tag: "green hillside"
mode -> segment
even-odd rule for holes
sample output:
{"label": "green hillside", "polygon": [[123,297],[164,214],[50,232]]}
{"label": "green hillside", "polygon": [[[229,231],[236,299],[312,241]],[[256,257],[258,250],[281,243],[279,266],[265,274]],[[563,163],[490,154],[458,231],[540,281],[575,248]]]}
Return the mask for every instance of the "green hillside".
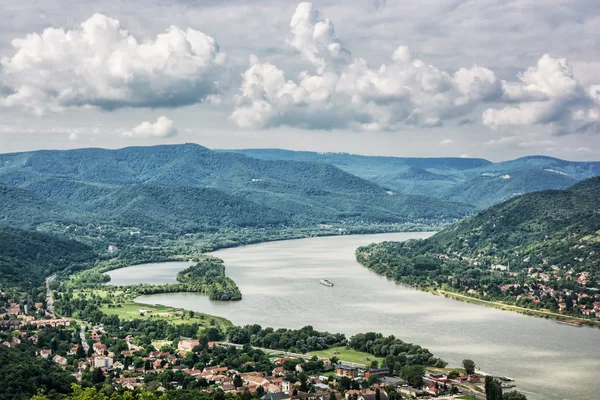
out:
{"label": "green hillside", "polygon": [[[290,160],[326,163],[373,182],[400,194],[421,195],[470,204],[482,209],[522,194],[547,189],[564,189],[581,180],[600,175],[600,162],[572,162],[544,156],[531,156],[503,162],[493,163],[484,159],[470,158],[414,158],[365,156],[343,153],[322,153],[273,149],[244,149],[231,151],[266,160]],[[509,174],[510,178],[502,179]]]}
{"label": "green hillside", "polygon": [[[3,214],[5,224],[20,227],[55,220],[57,215],[64,215],[65,221],[94,222],[113,221],[121,225],[141,227],[156,231],[189,232],[211,227],[235,226],[252,227],[340,222],[376,223],[433,222],[463,217],[471,213],[473,208],[465,204],[422,196],[409,196],[394,192],[328,164],[298,161],[262,160],[238,154],[216,152],[198,145],[187,144],[167,146],[133,147],[117,150],[87,149],[0,154],[0,184],[27,190],[20,195],[35,198],[36,207],[18,206],[12,216]],[[9,211],[15,206],[10,196],[5,196],[2,208]]]}
{"label": "green hillside", "polygon": [[547,171],[540,169],[525,169],[503,174],[492,174],[492,173],[481,175],[456,185],[446,192],[444,198],[449,200],[467,202],[476,206],[479,208],[484,209],[498,203],[526,193],[551,189],[565,189],[575,184],[577,180],[565,175]]}
{"label": "green hillside", "polygon": [[577,315],[589,315],[595,306],[597,292],[600,288],[600,268],[598,264],[600,249],[600,177],[595,177],[581,182],[565,190],[542,191],[523,195],[496,206],[458,223],[425,240],[400,243],[389,242],[362,247],[357,250],[357,259],[364,265],[397,281],[426,288],[440,288],[451,291],[468,293],[481,298],[504,301],[532,308],[544,308],[554,311],[562,311]]}
{"label": "green hillside", "polygon": [[27,228],[32,228],[44,222],[62,221],[69,223],[79,221],[85,216],[80,213],[75,212],[68,207],[30,191],[19,188],[4,186],[0,185],[0,225]]}
{"label": "green hillside", "polygon": [[45,277],[63,269],[92,260],[96,256],[90,247],[79,242],[56,236],[32,231],[8,228],[0,226],[0,288],[17,287],[24,289],[30,289],[42,285]]}

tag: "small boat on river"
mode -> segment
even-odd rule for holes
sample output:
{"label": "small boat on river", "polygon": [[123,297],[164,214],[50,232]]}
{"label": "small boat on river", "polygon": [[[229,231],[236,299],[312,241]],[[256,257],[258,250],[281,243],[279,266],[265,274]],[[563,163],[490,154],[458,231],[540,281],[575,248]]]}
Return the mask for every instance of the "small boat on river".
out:
{"label": "small boat on river", "polygon": [[329,287],[333,287],[334,286],[333,282],[330,281],[326,279],[322,279],[318,281],[320,282],[318,283],[322,283],[321,284]]}
{"label": "small boat on river", "polygon": [[499,376],[501,377],[497,377],[501,380],[506,382],[510,382],[514,381],[514,379],[510,377],[506,376]]}

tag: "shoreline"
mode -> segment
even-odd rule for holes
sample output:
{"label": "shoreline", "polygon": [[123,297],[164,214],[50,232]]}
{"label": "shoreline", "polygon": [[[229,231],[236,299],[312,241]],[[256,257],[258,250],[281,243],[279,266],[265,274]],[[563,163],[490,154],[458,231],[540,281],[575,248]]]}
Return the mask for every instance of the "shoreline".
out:
{"label": "shoreline", "polygon": [[[213,249],[199,253],[200,255],[211,254],[224,250],[268,243],[285,242],[295,240],[299,240],[324,237],[324,238],[369,235],[374,235],[417,232],[436,233],[445,226],[424,225],[414,228],[403,225],[397,227],[400,229],[389,229],[397,226],[393,224],[391,225],[384,225],[378,230],[376,225],[355,226],[350,228],[342,234],[325,232],[308,233],[309,231],[300,232],[296,235],[292,235],[284,238],[268,238],[247,243],[236,243],[223,246],[217,246]],[[125,265],[103,265],[79,271],[78,273],[97,269],[100,273],[104,274],[108,272],[123,268],[151,263],[172,262],[188,261],[193,262],[197,261],[198,255],[175,254],[173,255],[168,255],[156,260],[138,260],[130,262]],[[368,233],[352,231],[357,228],[373,228],[373,231]]]}
{"label": "shoreline", "polygon": [[458,293],[442,290],[438,288],[422,287],[411,285],[397,281],[383,274],[379,274],[372,269],[366,266],[357,260],[360,265],[378,275],[385,277],[389,280],[399,285],[453,300],[483,306],[500,310],[513,312],[524,315],[538,318],[551,319],[560,324],[575,327],[581,327],[600,328],[600,321],[596,321],[588,319],[547,311],[530,309],[510,304],[481,299]]}
{"label": "shoreline", "polygon": [[434,295],[468,303],[494,308],[500,310],[514,312],[524,315],[541,318],[551,319],[561,324],[576,327],[582,327],[586,326],[600,328],[600,322],[547,311],[537,310],[530,309],[514,305],[480,299],[457,293],[446,291],[439,289],[423,289],[423,291],[431,293]]}

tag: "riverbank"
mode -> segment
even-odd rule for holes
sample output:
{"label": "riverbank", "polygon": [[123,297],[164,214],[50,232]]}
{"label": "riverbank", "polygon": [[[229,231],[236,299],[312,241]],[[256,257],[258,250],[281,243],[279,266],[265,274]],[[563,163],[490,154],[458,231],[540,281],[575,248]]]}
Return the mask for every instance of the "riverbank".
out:
{"label": "riverbank", "polygon": [[596,327],[600,328],[600,321],[595,321],[587,319],[574,317],[549,311],[541,310],[535,310],[508,304],[480,299],[457,293],[446,291],[439,289],[426,289],[427,292],[447,298],[470,303],[507,311],[516,312],[520,314],[537,317],[556,320],[558,322],[566,325],[578,327],[585,326]]}
{"label": "riverbank", "polygon": [[[256,324],[278,328],[300,328],[308,324],[320,331],[341,332],[349,336],[370,330],[376,330],[425,347],[454,366],[459,366],[464,358],[474,359],[482,369],[498,376],[509,375],[517,380],[519,390],[525,391],[531,400],[556,400],[568,398],[592,398],[600,387],[593,379],[593,371],[600,367],[597,330],[575,329],[541,318],[527,318],[514,312],[503,313],[493,309],[437,296],[398,284],[358,264],[353,251],[359,246],[375,242],[424,238],[430,234],[390,234],[388,235],[344,236],[273,242],[221,250],[213,254],[226,262],[228,275],[239,284],[245,298],[239,302],[211,302],[206,296],[179,293],[147,296],[137,299],[142,303],[159,304],[225,317],[238,326]],[[155,265],[129,276],[139,277],[150,283],[164,282],[165,268]],[[318,283],[320,278],[332,280],[336,285],[330,289]]]}
{"label": "riverbank", "polygon": [[230,231],[183,236],[176,240],[163,240],[160,245],[124,245],[112,258],[101,260],[99,264],[87,270],[94,270],[102,273],[125,267],[157,262],[186,261],[197,262],[203,254],[225,249],[268,243],[322,237],[335,237],[395,233],[426,232],[436,232],[450,224],[448,223],[429,224],[417,223],[406,223],[404,224],[371,224],[359,225],[337,224],[321,224],[317,226],[297,228],[259,229],[242,229]]}
{"label": "riverbank", "polygon": [[537,310],[497,301],[486,300],[460,293],[439,289],[439,287],[433,287],[428,284],[421,284],[417,281],[412,281],[408,282],[404,279],[396,280],[391,277],[386,275],[386,270],[378,270],[367,264],[368,257],[359,252],[359,247],[356,252],[356,261],[363,267],[387,279],[405,287],[429,293],[451,299],[502,310],[514,312],[524,315],[554,320],[558,323],[576,327],[587,326],[600,328],[600,321],[578,317],[566,314],[562,314],[546,310]]}

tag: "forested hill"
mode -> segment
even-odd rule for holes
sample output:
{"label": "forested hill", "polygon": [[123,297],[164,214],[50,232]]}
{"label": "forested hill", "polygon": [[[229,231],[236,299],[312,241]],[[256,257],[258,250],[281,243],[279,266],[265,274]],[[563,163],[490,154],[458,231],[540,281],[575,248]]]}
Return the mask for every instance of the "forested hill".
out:
{"label": "forested hill", "polygon": [[[294,225],[348,221],[387,223],[418,221],[437,221],[463,217],[473,212],[473,207],[461,203],[419,196],[404,195],[387,190],[377,184],[343,171],[329,164],[309,162],[255,159],[241,154],[216,152],[194,144],[126,148],[117,150],[87,149],[0,154],[0,184],[4,195],[0,202],[0,224],[32,227],[41,222],[55,221],[61,214],[66,222],[84,222],[115,221],[122,224],[164,231],[184,232],[219,226],[257,226]],[[29,195],[33,201],[14,204],[13,193],[25,198]]]}
{"label": "forested hill", "polygon": [[421,158],[366,156],[343,153],[322,153],[273,149],[243,149],[239,150],[227,150],[266,160],[289,160],[319,162],[333,165],[345,171],[376,183],[398,193],[416,195],[424,195],[474,205],[481,210],[522,194],[548,189],[565,189],[581,180],[600,175],[600,162],[572,162],[544,156],[530,156],[508,161],[493,163],[487,160],[478,158]]}
{"label": "forested hill", "polygon": [[532,245],[539,241],[577,237],[595,234],[600,228],[600,176],[580,182],[566,190],[550,190],[531,193],[518,197],[496,206],[463,221],[435,235],[431,240],[446,248],[468,248],[468,253],[489,252],[493,251],[502,253],[520,247]]}
{"label": "forested hill", "polygon": [[31,289],[43,285],[45,277],[71,266],[83,264],[93,259],[95,255],[92,249],[88,246],[79,242],[37,232],[10,228],[0,226],[0,288],[17,287],[24,289]]}
{"label": "forested hill", "polygon": [[[424,287],[440,287],[490,298],[517,302],[530,307],[545,307],[554,311],[562,309],[587,315],[600,304],[594,303],[597,291],[600,287],[600,268],[598,264],[600,249],[600,176],[580,182],[566,190],[539,191],[515,198],[460,222],[425,240],[401,243],[389,242],[362,247],[357,250],[357,258],[364,265],[401,282]],[[582,303],[578,308],[573,307],[573,301]]]}

